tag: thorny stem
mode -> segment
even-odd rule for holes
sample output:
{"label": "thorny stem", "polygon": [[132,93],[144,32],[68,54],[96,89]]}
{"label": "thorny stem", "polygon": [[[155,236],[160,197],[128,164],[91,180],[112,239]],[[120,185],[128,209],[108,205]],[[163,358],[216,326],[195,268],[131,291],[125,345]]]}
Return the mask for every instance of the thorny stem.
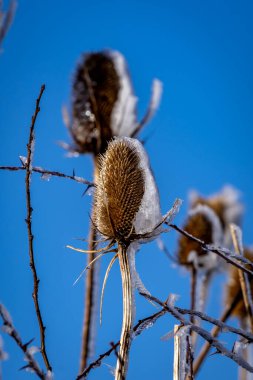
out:
{"label": "thorny stem", "polygon": [[223,258],[225,261],[240,269],[245,273],[246,273],[252,277],[253,275],[253,271],[250,270],[244,266],[240,264],[239,263],[238,261],[233,258],[232,258],[227,254],[225,254],[223,248],[212,246],[214,245],[207,244],[203,241],[195,237],[186,231],[173,224],[169,223],[166,223],[167,225],[183,235],[193,241],[197,242],[204,250],[212,252]]}
{"label": "thorny stem", "polygon": [[[211,347],[211,344],[207,341],[203,346],[200,352],[198,357],[195,359],[193,367],[193,374],[196,375],[200,368],[203,363],[203,362]],[[221,317],[219,320],[220,322],[224,322],[224,324],[231,315],[239,300],[240,300],[240,296],[241,292],[239,291],[233,301],[231,305],[227,308],[226,308]],[[214,326],[211,332],[212,337],[215,338],[218,336],[221,329],[221,327],[216,325],[217,326]]]}
{"label": "thorny stem", "polygon": [[[98,267],[98,263],[94,263],[87,272],[86,277],[85,289],[84,310],[84,316],[81,349],[80,366],[79,373],[82,373],[87,366],[87,361],[91,353],[92,349],[91,343],[92,337],[92,329],[94,328],[96,316],[96,276]],[[93,222],[91,220],[90,226],[88,250],[95,251],[96,245],[97,232]],[[97,166],[98,162],[96,156],[94,159],[94,183],[96,183],[96,180],[98,168]],[[87,260],[87,266],[95,259],[95,253],[89,253]],[[93,209],[91,213],[93,216]]]}
{"label": "thorny stem", "polygon": [[192,329],[199,335],[208,342],[214,347],[216,348],[217,352],[229,358],[243,368],[252,373],[253,373],[253,367],[243,359],[244,358],[234,352],[229,350],[222,344],[212,336],[209,332],[198,326],[192,324],[189,320],[185,319],[178,309],[178,308],[174,307],[167,302],[163,302],[157,298],[146,293],[139,293],[144,297],[152,301],[165,308],[172,316],[180,321],[183,326],[188,326]]}
{"label": "thorny stem", "polygon": [[115,380],[124,380],[126,377],[128,362],[129,353],[131,342],[131,337],[133,322],[133,314],[134,298],[131,277],[129,261],[128,262],[127,248],[120,244],[119,243],[118,254],[121,274],[122,280],[123,304],[123,319],[121,333],[120,342],[120,346],[116,368],[115,375]]}
{"label": "thorny stem", "polygon": [[36,101],[36,106],[35,111],[32,117],[29,139],[27,146],[27,157],[26,176],[25,180],[26,190],[26,199],[27,215],[26,220],[28,234],[29,248],[30,266],[33,276],[33,286],[34,286],[32,295],[40,331],[40,342],[41,346],[40,348],[43,359],[47,369],[51,371],[52,369],[47,356],[45,341],[45,327],[43,323],[42,317],[39,304],[39,298],[38,294],[39,288],[39,280],[35,264],[33,242],[34,236],[32,232],[32,210],[31,202],[30,185],[32,172],[31,168],[32,164],[32,153],[34,141],[34,130],[37,117],[40,110],[40,101],[42,96],[45,89],[45,85],[42,85],[41,87],[39,96]]}
{"label": "thorny stem", "polygon": [[24,344],[21,339],[18,332],[17,331],[14,327],[11,321],[7,316],[6,314],[7,310],[5,308],[1,303],[0,305],[0,315],[3,321],[5,327],[7,328],[6,333],[13,339],[23,352],[24,353],[27,360],[28,364],[25,368],[29,368],[33,370],[40,379],[44,380],[46,377],[44,373],[40,368],[39,365],[30,352],[28,347],[30,342]]}
{"label": "thorny stem", "polygon": [[[95,185],[91,182],[81,177],[73,175],[68,175],[57,171],[53,171],[42,168],[40,167],[34,166],[30,169],[34,172],[42,174],[53,176],[60,177],[72,180],[79,183],[87,185],[89,187],[91,187]],[[27,170],[27,164],[23,166],[0,166],[0,170],[18,171]]]}
{"label": "thorny stem", "polygon": [[[145,329],[140,327],[145,326],[145,325],[150,323],[153,324],[161,317],[165,314],[168,313],[163,309],[161,309],[161,310],[155,313],[150,316],[140,320],[138,322],[134,327],[133,329],[133,333],[135,333],[135,336],[140,335]],[[102,354],[85,369],[82,374],[79,375],[76,380],[85,379],[91,370],[100,366],[103,359],[106,357],[110,356],[111,353],[120,345],[120,341],[116,342],[111,348],[104,353]]]}

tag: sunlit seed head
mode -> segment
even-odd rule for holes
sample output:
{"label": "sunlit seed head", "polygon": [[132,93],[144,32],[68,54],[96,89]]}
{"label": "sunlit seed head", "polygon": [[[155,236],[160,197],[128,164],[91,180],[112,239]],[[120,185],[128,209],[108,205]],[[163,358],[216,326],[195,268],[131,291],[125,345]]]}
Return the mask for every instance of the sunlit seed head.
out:
{"label": "sunlit seed head", "polygon": [[107,150],[100,160],[98,178],[95,196],[94,209],[95,217],[94,221],[99,231],[107,237],[119,240],[128,240],[134,232],[134,219],[140,207],[144,193],[145,188],[143,171],[140,166],[140,158],[135,146],[130,139],[122,138],[117,138],[110,142]]}

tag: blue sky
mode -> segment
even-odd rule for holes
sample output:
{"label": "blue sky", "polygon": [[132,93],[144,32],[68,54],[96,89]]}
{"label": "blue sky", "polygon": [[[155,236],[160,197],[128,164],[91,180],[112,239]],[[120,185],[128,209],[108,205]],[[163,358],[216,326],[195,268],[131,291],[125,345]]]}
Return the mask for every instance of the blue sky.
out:
{"label": "blue sky", "polygon": [[[243,230],[245,244],[252,244],[253,186],[252,131],[253,75],[252,20],[253,6],[251,1],[111,1],[36,1],[20,0],[14,22],[4,42],[0,58],[0,110],[1,142],[0,165],[19,165],[18,155],[26,155],[26,144],[35,101],[42,83],[46,84],[36,128],[35,164],[70,174],[74,168],[77,175],[92,179],[92,166],[90,157],[67,159],[56,141],[69,139],[62,121],[61,105],[69,105],[73,72],[82,52],[111,48],[121,51],[127,59],[135,91],[139,99],[139,118],[144,113],[149,98],[151,82],[155,76],[164,82],[164,92],[160,109],[150,125],[143,132],[141,137],[149,137],[146,146],[159,188],[163,213],[169,208],[176,196],[186,200],[177,219],[179,225],[186,216],[188,191],[193,188],[206,195],[217,191],[225,184],[231,184],[240,189],[245,207]],[[36,262],[40,279],[40,302],[47,330],[48,353],[53,365],[56,379],[74,379],[78,369],[83,308],[83,280],[73,287],[73,283],[85,264],[85,257],[65,249],[66,244],[79,244],[72,238],[87,237],[91,196],[82,197],[83,186],[66,180],[53,178],[47,183],[34,174],[32,181],[33,226]],[[27,237],[24,219],[26,215],[24,173],[0,172],[1,188],[0,206],[2,221],[0,267],[0,298],[9,310],[16,326],[25,341],[34,337],[37,345],[39,334],[32,301],[32,278],[29,268]],[[128,378],[172,379],[173,340],[161,341],[160,337],[172,329],[175,322],[171,317],[166,317],[133,341]],[[188,307],[189,276],[178,268],[174,268],[163,253],[153,244],[143,246],[137,257],[137,268],[147,288],[154,294],[164,299],[170,292],[180,294],[178,305]],[[106,350],[110,341],[119,339],[121,320],[121,284],[118,266],[116,264],[111,273],[105,295],[103,325],[97,329],[96,355]],[[230,380],[237,378],[237,367],[225,357],[210,356],[201,373],[199,379],[222,379],[224,372]],[[12,342],[4,335],[5,348],[11,358],[2,364],[3,379],[28,379],[32,375],[17,371],[23,364],[23,356]],[[208,310],[211,315],[218,316],[221,310],[224,276],[219,275],[213,285]],[[137,297],[137,319],[145,317],[154,311],[152,305]],[[91,373],[90,379],[111,379],[110,371],[105,364]],[[172,232],[164,239],[172,254],[176,251],[177,236]],[[102,278],[109,258],[104,258],[101,263],[100,272]],[[112,357],[104,362],[113,366],[116,359]]]}

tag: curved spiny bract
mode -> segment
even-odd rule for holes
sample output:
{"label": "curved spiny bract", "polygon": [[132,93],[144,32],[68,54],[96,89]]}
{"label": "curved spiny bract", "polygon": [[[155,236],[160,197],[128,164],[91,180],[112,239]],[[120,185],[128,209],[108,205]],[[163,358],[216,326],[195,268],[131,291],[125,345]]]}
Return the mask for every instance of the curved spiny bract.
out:
{"label": "curved spiny bract", "polygon": [[134,219],[140,207],[144,193],[145,188],[143,171],[140,165],[140,159],[135,146],[131,143],[131,139],[122,138],[118,138],[109,143],[107,151],[101,158],[97,186],[95,194],[95,201],[94,205],[95,213],[95,224],[100,232],[106,237],[123,242],[128,241],[134,232]]}

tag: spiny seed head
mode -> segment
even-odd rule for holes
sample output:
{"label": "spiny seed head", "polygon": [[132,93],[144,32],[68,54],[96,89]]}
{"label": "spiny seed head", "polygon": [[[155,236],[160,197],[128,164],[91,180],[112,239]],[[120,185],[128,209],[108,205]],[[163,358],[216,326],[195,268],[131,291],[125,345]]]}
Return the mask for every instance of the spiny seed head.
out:
{"label": "spiny seed head", "polygon": [[[240,292],[240,299],[233,311],[232,315],[242,320],[248,316],[246,315],[248,315],[246,311],[240,284],[238,269],[231,265],[230,267],[229,276],[229,281],[227,285],[226,294],[226,299],[225,301],[228,306],[231,305],[231,304],[237,295],[238,292]],[[253,262],[253,250],[245,248],[244,251],[244,257]],[[251,291],[251,297],[253,297],[253,280],[249,278]],[[245,266],[249,268],[247,269],[253,269],[248,265]]]}
{"label": "spiny seed head", "polygon": [[216,214],[219,218],[223,228],[226,229],[230,223],[234,223],[240,226],[241,217],[243,209],[242,205],[239,199],[240,195],[239,191],[234,188],[230,186],[224,186],[219,192],[208,197],[204,197],[197,194],[195,194],[192,200],[192,207],[194,207],[198,204],[206,205],[212,209]]}
{"label": "spiny seed head", "polygon": [[107,143],[113,136],[111,128],[111,116],[114,105],[118,97],[119,89],[119,77],[112,58],[108,52],[99,52],[84,55],[82,60],[77,69],[74,80],[73,91],[73,100],[72,115],[73,121],[71,129],[72,136],[77,146],[77,150],[83,153],[87,152],[96,154],[105,150]]}
{"label": "spiny seed head", "polygon": [[108,148],[100,160],[98,177],[94,201],[95,224],[100,232],[105,236],[120,241],[128,241],[134,232],[134,219],[140,207],[143,198],[145,187],[143,170],[140,166],[140,158],[132,139],[128,138],[116,138],[109,143]]}
{"label": "spiny seed head", "polygon": [[[202,240],[207,244],[213,242],[213,226],[210,220],[205,215],[201,213],[197,213],[196,215],[190,216],[183,227],[183,229],[192,235]],[[209,253],[201,248],[200,244],[187,238],[186,236],[182,235],[179,240],[178,259],[181,265],[189,265],[191,260],[190,256],[191,252],[195,252],[197,256],[205,256]]]}

